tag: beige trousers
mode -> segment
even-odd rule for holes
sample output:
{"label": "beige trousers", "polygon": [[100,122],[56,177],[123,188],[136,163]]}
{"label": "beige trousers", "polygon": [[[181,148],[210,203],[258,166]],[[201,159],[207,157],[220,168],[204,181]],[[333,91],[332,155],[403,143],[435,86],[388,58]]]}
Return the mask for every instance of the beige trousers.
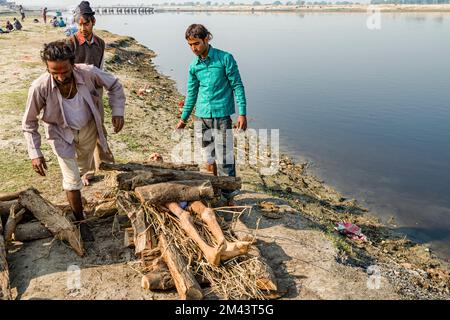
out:
{"label": "beige trousers", "polygon": [[68,191],[81,190],[83,186],[81,176],[88,172],[93,161],[94,154],[94,150],[96,146],[97,138],[98,134],[96,125],[94,120],[92,120],[80,130],[73,130],[74,136],[74,141],[76,149],[76,158],[64,158],[57,156],[63,178],[63,189]]}

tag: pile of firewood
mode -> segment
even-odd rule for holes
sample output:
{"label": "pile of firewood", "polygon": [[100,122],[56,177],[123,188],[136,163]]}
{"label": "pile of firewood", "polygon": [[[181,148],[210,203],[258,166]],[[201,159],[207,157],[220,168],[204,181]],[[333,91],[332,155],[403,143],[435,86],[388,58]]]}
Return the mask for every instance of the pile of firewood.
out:
{"label": "pile of firewood", "polygon": [[[120,212],[127,214],[131,222],[132,227],[126,230],[124,244],[135,248],[135,253],[141,258],[142,286],[147,289],[162,290],[176,288],[181,299],[201,299],[204,295],[200,285],[208,285],[212,294],[225,299],[249,299],[275,297],[277,289],[276,281],[272,271],[256,247],[252,246],[246,254],[235,257],[216,266],[209,263],[194,241],[184,232],[179,219],[172,215],[164,204],[172,202],[183,202],[196,203],[200,201],[208,202],[219,194],[221,189],[235,190],[241,188],[241,178],[229,177],[220,177],[200,172],[197,165],[176,165],[162,162],[156,163],[152,162],[144,164],[102,164],[101,170],[116,171],[115,186],[118,190],[115,203]],[[239,212],[235,212],[235,218],[231,224],[219,219],[226,240],[234,241],[240,236],[248,238],[249,230],[237,219]],[[214,239],[208,229],[195,213],[191,211],[197,231],[209,245],[214,246]],[[238,226],[241,234],[234,233],[230,225]]]}
{"label": "pile of firewood", "polygon": [[[167,208],[166,203],[197,203],[210,205],[212,200],[220,193],[220,189],[240,189],[242,183],[238,177],[218,177],[211,174],[200,172],[197,165],[178,165],[161,162],[150,163],[102,164],[101,169],[109,172],[107,199],[95,207],[95,216],[100,217],[118,213],[128,216],[131,227],[124,230],[124,245],[133,249],[140,262],[140,271],[142,275],[142,288],[153,290],[166,290],[176,288],[181,299],[201,299],[209,293],[224,299],[260,299],[276,297],[277,285],[272,271],[254,244],[247,252],[215,265],[208,262],[203,253],[192,239],[186,235],[178,218]],[[24,241],[52,236],[67,241],[78,255],[84,256],[83,244],[78,229],[59,207],[53,205],[45,199],[34,189],[28,189],[21,192],[0,196],[0,213],[6,222],[4,231],[0,222],[0,299],[10,299],[8,269],[6,259],[5,242],[13,240]],[[238,218],[237,211],[231,224],[218,217],[218,221],[226,241],[243,240],[250,233]],[[192,212],[192,218],[197,232],[211,246],[216,245],[215,240],[202,220]],[[19,224],[25,212],[33,214],[39,221]],[[237,226],[242,233],[233,230],[232,225]]]}
{"label": "pile of firewood", "polygon": [[[9,281],[9,272],[6,257],[6,243],[15,240],[23,242],[46,238],[53,235],[57,239],[67,241],[78,255],[83,256],[84,254],[83,244],[81,239],[79,230],[65,214],[62,208],[55,206],[41,196],[36,189],[30,188],[29,189],[14,193],[6,194],[0,194],[0,295],[0,299],[11,299],[11,295]],[[30,222],[19,224],[25,217],[25,214],[34,216],[37,220]],[[6,221],[3,228],[2,221]]]}

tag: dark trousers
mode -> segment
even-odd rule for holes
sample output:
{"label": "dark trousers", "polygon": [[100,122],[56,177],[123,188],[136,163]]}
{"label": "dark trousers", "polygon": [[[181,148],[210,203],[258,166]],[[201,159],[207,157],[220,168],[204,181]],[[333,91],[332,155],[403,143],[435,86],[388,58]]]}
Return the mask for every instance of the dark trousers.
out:
{"label": "dark trousers", "polygon": [[[196,118],[196,122],[195,126],[196,132],[196,137],[200,138],[204,158],[209,164],[216,163],[218,176],[236,176],[234,152],[234,144],[232,128],[232,121],[229,115],[228,117],[214,118]],[[225,190],[221,190],[225,198],[233,197],[233,190]]]}

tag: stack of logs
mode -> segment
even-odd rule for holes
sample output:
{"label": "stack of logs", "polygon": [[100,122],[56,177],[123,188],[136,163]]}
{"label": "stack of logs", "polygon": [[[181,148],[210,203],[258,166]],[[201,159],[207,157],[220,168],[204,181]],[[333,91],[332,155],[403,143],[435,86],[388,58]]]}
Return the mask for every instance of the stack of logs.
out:
{"label": "stack of logs", "polygon": [[[144,268],[146,271],[142,278],[142,288],[163,290],[175,287],[181,299],[203,299],[203,294],[198,283],[204,283],[205,279],[193,273],[190,266],[186,261],[188,257],[183,257],[171,240],[163,233],[156,234],[147,220],[144,207],[150,205],[157,206],[172,202],[190,202],[211,199],[222,189],[235,190],[241,188],[241,179],[234,177],[219,177],[211,174],[199,172],[198,166],[184,165],[176,165],[162,162],[142,164],[135,163],[121,164],[101,164],[101,170],[122,172],[116,176],[118,191],[116,204],[120,211],[127,214],[133,227],[125,230],[124,244],[130,247],[134,246],[136,255],[140,257]],[[273,272],[255,246],[252,246],[248,254],[257,260],[259,273],[256,284],[260,290],[266,293],[268,297],[273,297],[277,289],[276,281]],[[245,229],[245,225],[238,221],[240,230]],[[137,204],[133,196],[139,200]]]}
{"label": "stack of logs", "polygon": [[[241,179],[233,177],[220,177],[200,172],[197,165],[178,165],[160,162],[153,163],[102,164],[101,169],[107,171],[116,171],[116,190],[114,194],[114,200],[98,206],[96,212],[119,212],[127,215],[131,223],[131,228],[125,229],[124,240],[125,247],[134,247],[134,252],[141,260],[144,272],[142,279],[142,288],[165,290],[175,287],[181,299],[203,299],[203,293],[199,284],[206,281],[192,272],[191,267],[173,243],[166,235],[155,230],[144,209],[145,205],[161,205],[172,202],[193,201],[212,199],[222,189],[235,190],[241,187]],[[67,241],[79,257],[84,255],[83,243],[78,229],[65,214],[61,208],[53,205],[41,196],[37,190],[31,188],[12,194],[0,194],[0,212],[4,227],[0,224],[0,299],[10,299],[8,266],[6,260],[5,242],[13,240],[24,241],[52,236]],[[276,281],[272,271],[254,245],[247,254],[258,260],[258,277],[255,284],[270,297],[277,291]],[[31,214],[39,221],[19,224],[25,214]],[[245,229],[245,225],[240,222],[240,229]]]}

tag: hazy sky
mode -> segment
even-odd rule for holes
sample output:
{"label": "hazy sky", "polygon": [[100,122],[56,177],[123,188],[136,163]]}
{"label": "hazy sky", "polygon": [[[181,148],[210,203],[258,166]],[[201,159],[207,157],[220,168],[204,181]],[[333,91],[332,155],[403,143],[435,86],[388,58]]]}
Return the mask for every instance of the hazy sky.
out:
{"label": "hazy sky", "polygon": [[[100,4],[107,4],[111,5],[116,4],[142,4],[163,3],[167,2],[172,3],[183,3],[187,1],[197,2],[198,1],[202,3],[206,2],[207,0],[145,0],[97,0],[95,1],[90,1],[91,5]],[[44,5],[49,6],[70,6],[79,4],[81,0],[15,0],[16,4],[21,4],[25,6],[40,6]],[[238,3],[252,3],[256,0],[233,0],[233,2]],[[220,3],[229,3],[231,0],[209,0],[213,3],[217,2]],[[272,3],[276,0],[257,0],[263,4]],[[363,3],[369,0],[360,0],[362,1],[352,0],[355,2],[359,2]],[[340,0],[324,0],[330,2],[335,2]],[[280,1],[284,3],[289,0],[282,0]],[[309,1],[313,2],[317,0],[306,0],[307,2]],[[291,0],[290,1],[294,2],[297,0]]]}

